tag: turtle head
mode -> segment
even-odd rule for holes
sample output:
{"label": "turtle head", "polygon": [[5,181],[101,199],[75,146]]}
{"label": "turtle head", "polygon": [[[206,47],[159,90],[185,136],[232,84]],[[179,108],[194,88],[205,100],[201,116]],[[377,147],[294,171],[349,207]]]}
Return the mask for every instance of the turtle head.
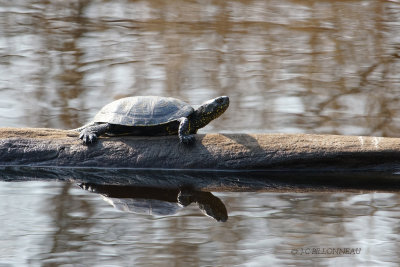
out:
{"label": "turtle head", "polygon": [[192,119],[191,124],[197,129],[201,128],[205,126],[210,122],[218,117],[225,112],[229,105],[229,97],[225,96],[221,96],[216,98],[215,98],[208,101],[204,103],[196,109],[193,115]]}

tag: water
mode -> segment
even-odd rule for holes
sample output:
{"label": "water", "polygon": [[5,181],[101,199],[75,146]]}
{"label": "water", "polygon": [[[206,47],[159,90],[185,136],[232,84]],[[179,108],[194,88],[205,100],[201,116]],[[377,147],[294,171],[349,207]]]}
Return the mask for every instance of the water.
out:
{"label": "water", "polygon": [[[171,215],[142,215],[118,211],[96,194],[85,191],[73,184],[56,182],[25,182],[21,183],[2,183],[0,188],[2,221],[1,258],[3,264],[38,266],[60,265],[64,264],[92,266],[177,266],[198,265],[225,266],[240,265],[263,266],[267,263],[275,265],[294,265],[307,266],[311,264],[330,265],[357,263],[364,266],[383,262],[388,267],[387,260],[398,261],[399,230],[397,226],[400,214],[400,199],[397,193],[373,193],[369,194],[353,193],[257,193],[245,192],[236,194],[228,193],[212,193],[224,202],[229,213],[229,218],[224,224],[205,216],[193,204]],[[306,248],[347,248],[360,249],[359,254],[344,255],[314,254],[293,255],[295,250],[300,252],[302,248],[307,252]]]}
{"label": "water", "polygon": [[[400,104],[398,98],[400,83],[400,7],[398,1],[198,1],[22,1],[0,1],[0,121],[2,127],[47,127],[67,129],[77,127],[88,121],[103,105],[117,98],[130,95],[153,95],[174,96],[195,105],[219,95],[229,95],[232,103],[226,113],[200,132],[272,132],[368,135],[400,137]],[[220,222],[204,215],[195,202],[171,215],[147,215],[117,211],[98,194],[82,190],[76,183],[33,181],[29,182],[1,182],[0,187],[0,237],[0,266],[51,266],[55,265],[120,266],[140,265],[145,266],[223,266],[308,265],[335,266],[341,264],[397,266],[398,262],[398,193],[348,192],[211,192],[226,206],[228,221]],[[361,248],[360,253],[352,255],[306,254],[313,248],[326,249],[335,247]],[[37,172],[36,180],[48,174]]]}

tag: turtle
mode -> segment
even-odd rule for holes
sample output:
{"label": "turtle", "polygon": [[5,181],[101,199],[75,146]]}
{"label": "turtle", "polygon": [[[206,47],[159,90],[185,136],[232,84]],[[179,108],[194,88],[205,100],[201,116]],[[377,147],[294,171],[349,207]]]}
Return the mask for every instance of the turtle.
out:
{"label": "turtle", "polygon": [[221,96],[207,101],[195,109],[190,105],[181,100],[171,97],[149,96],[133,96],[119,99],[104,106],[94,117],[93,121],[75,130],[80,132],[79,138],[87,145],[94,143],[98,137],[104,134],[110,136],[125,135],[148,136],[178,135],[181,143],[185,144],[189,144],[193,143],[195,139],[194,134],[196,134],[198,129],[202,128],[225,112],[229,105],[229,97],[225,96]]}

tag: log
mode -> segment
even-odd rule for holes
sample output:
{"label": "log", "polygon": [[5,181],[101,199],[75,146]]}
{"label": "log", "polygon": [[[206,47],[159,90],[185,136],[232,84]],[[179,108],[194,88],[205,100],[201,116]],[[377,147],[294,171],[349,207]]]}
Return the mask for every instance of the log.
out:
{"label": "log", "polygon": [[131,136],[99,138],[98,142],[89,146],[83,145],[76,132],[66,130],[34,128],[0,128],[0,166],[7,166],[88,167],[106,168],[175,169],[227,170],[288,171],[372,171],[385,171],[394,172],[400,169],[400,138],[303,134],[202,134],[196,135],[196,142],[192,145],[181,144],[176,136],[152,137],[139,137]]}
{"label": "log", "polygon": [[35,181],[39,180],[52,181],[59,180],[80,183],[106,184],[135,186],[139,188],[164,188],[175,189],[185,187],[203,191],[276,191],[280,192],[331,191],[399,191],[400,187],[398,171],[400,159],[400,138],[298,134],[218,134],[196,135],[196,143],[189,146],[181,144],[176,136],[158,137],[137,137],[129,136],[100,138],[97,144],[86,146],[78,139],[78,132],[54,129],[16,128],[0,128],[0,181]]}

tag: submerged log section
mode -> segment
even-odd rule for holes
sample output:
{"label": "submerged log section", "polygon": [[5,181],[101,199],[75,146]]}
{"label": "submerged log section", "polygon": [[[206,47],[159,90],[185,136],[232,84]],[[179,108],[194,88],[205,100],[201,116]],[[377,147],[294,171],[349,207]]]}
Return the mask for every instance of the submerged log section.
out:
{"label": "submerged log section", "polygon": [[75,167],[138,168],[193,169],[244,170],[308,170],[364,170],[397,171],[400,165],[400,138],[389,138],[354,136],[299,134],[216,134],[196,135],[195,145],[187,146],[179,143],[177,136],[157,137],[133,137],[129,136],[100,138],[98,142],[90,146],[85,146],[78,138],[78,133],[64,130],[31,128],[18,129],[14,128],[0,128],[0,165],[26,166]]}

